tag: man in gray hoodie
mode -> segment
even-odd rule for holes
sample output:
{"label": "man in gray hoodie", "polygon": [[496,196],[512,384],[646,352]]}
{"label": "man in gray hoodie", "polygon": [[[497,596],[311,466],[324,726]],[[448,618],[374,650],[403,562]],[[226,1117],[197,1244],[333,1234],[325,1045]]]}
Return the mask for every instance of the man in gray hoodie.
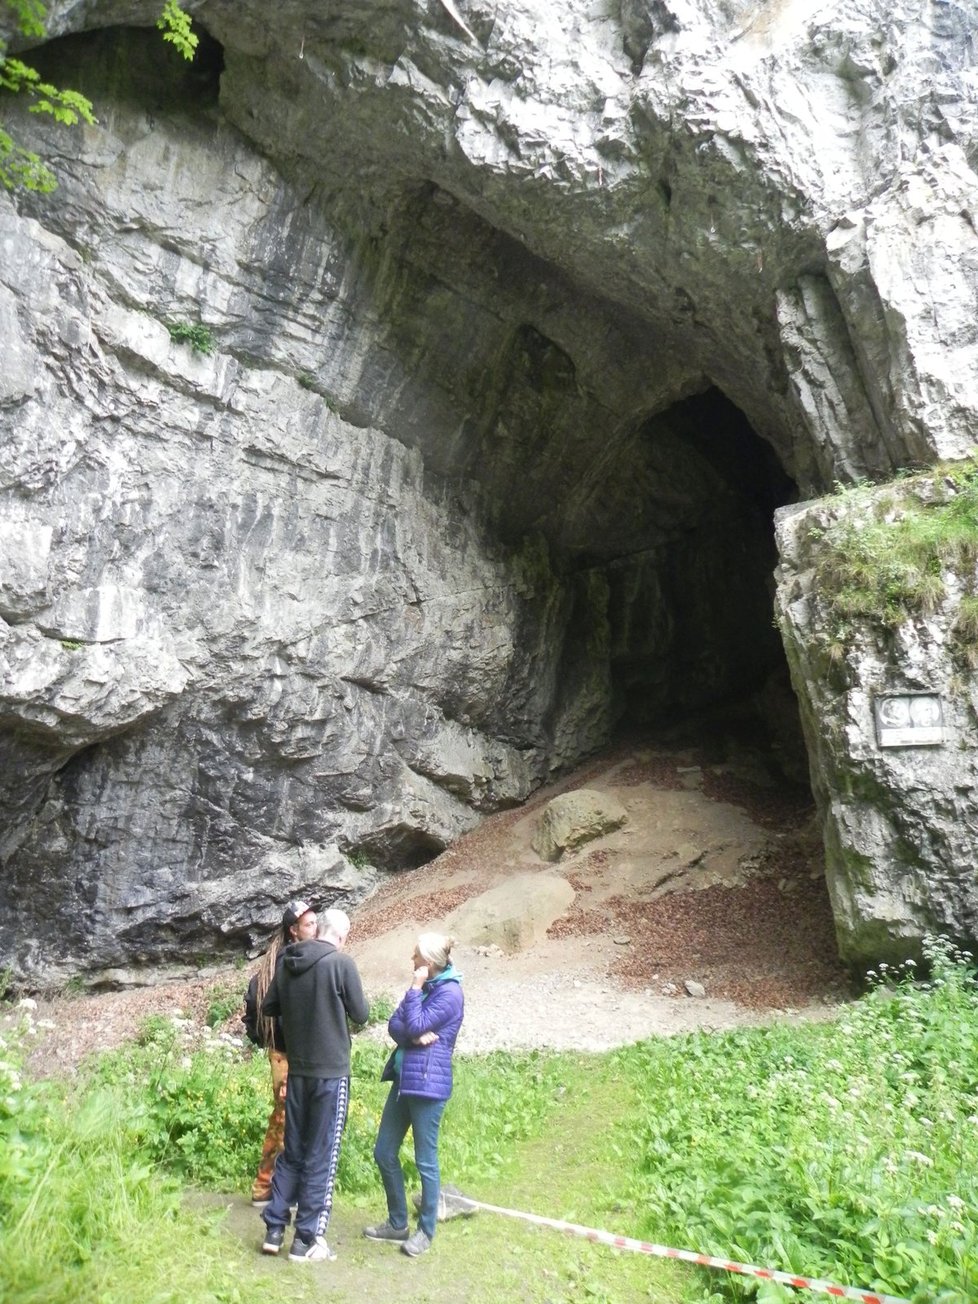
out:
{"label": "man in gray hoodie", "polygon": [[321,918],[318,938],[294,942],[283,950],[261,1009],[264,1016],[281,1018],[289,1063],[284,1151],[276,1163],[270,1202],[262,1214],[267,1230],[262,1251],[277,1255],[282,1245],[291,1205],[296,1205],[295,1232],[289,1259],[311,1261],[335,1258],[326,1240],[336,1173],[348,1106],[351,1038],[349,1024],[365,1024],[369,1009],[354,960],[342,953],[351,926],[348,916],[340,910],[327,910]]}

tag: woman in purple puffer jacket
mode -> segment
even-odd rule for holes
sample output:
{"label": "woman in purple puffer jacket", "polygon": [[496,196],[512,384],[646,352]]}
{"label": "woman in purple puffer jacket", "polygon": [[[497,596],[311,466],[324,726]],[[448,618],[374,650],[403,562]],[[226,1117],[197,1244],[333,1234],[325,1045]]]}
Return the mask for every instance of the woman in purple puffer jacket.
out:
{"label": "woman in purple puffer jacket", "polygon": [[[434,1236],[440,1188],[438,1137],[442,1114],[452,1090],[452,1055],[465,1010],[460,977],[450,962],[453,939],[437,932],[419,935],[412,959],[414,971],[412,984],[389,1021],[388,1032],[397,1045],[385,1067],[381,1079],[392,1083],[381,1119],[374,1155],[382,1178],[388,1205],[388,1221],[363,1230],[369,1239],[399,1242],[403,1252],[414,1257],[429,1249]],[[409,1128],[413,1134],[414,1154],[422,1185],[419,1227],[410,1235],[403,1173],[398,1152]]]}

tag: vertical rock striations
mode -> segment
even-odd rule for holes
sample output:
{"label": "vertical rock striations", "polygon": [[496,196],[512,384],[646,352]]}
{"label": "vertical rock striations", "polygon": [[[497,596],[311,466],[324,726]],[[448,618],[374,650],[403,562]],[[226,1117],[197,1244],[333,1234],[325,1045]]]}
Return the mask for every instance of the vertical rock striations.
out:
{"label": "vertical rock striations", "polygon": [[[61,183],[53,196],[0,196],[0,940],[7,963],[40,981],[76,969],[195,956],[254,942],[290,894],[354,901],[377,871],[419,864],[476,821],[601,744],[619,719],[650,721],[756,691],[784,662],[770,625],[773,509],[841,483],[964,455],[975,439],[978,350],[974,55],[966,6],[850,0],[822,5],[660,0],[653,4],[459,0],[460,24],[445,6],[409,0],[279,4],[194,0],[201,52],[186,66],[150,30],[158,6],[60,0],[34,62],[95,100],[100,124],[70,134],[7,106],[19,136],[53,161]],[[830,859],[851,843],[839,794],[845,713],[783,596],[782,621],[805,717]],[[835,906],[853,958],[916,935],[926,915],[838,886]],[[967,846],[967,816],[953,807],[944,849],[911,825],[859,846],[881,880],[894,873],[896,841],[915,841],[921,885]],[[969,933],[970,908],[948,893],[928,918]],[[784,594],[811,568],[782,528]],[[57,911],[59,947],[44,943]]]}

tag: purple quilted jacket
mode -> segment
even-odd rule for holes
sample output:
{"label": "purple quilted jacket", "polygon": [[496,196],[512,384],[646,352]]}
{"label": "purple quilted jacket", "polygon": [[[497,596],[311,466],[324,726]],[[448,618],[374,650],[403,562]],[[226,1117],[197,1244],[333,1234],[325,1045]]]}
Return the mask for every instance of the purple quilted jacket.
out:
{"label": "purple quilted jacket", "polygon": [[[435,979],[427,981],[421,989],[409,989],[389,1021],[388,1032],[402,1053],[398,1093],[436,1099],[448,1099],[452,1091],[452,1055],[464,1012],[464,1000],[459,976],[450,967]],[[412,1044],[413,1040],[426,1031],[435,1031],[439,1038],[428,1046],[420,1047]],[[390,1057],[382,1074],[382,1081],[392,1081],[395,1077],[395,1050]]]}

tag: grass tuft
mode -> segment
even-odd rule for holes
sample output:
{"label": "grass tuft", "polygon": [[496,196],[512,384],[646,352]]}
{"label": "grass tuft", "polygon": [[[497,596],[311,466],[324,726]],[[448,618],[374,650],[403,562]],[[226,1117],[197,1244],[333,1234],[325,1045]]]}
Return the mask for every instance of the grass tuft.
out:
{"label": "grass tuft", "polygon": [[[974,585],[978,548],[978,458],[973,456],[961,462],[946,464],[921,473],[901,477],[884,489],[862,484],[841,491],[828,501],[832,519],[811,533],[815,550],[815,585],[840,632],[853,620],[865,621],[884,630],[893,630],[911,617],[934,614],[945,600],[951,577],[968,592]],[[965,649],[978,646],[962,627],[958,640]],[[845,642],[840,633],[830,641]]]}

